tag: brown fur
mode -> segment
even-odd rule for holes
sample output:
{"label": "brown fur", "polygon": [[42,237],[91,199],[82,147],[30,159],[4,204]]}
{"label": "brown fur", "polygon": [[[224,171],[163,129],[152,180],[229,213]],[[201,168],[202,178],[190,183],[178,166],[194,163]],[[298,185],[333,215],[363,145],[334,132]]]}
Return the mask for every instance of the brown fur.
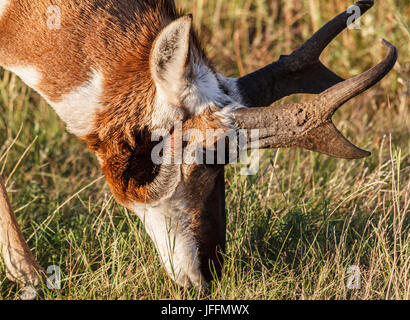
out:
{"label": "brown fur", "polygon": [[[164,27],[180,16],[172,0],[78,0],[74,1],[58,0],[48,0],[36,1],[22,0],[12,2],[0,21],[0,64],[7,67],[18,66],[30,66],[39,71],[42,77],[37,89],[51,101],[57,102],[65,95],[88,80],[92,70],[101,70],[104,78],[102,103],[103,108],[94,120],[94,130],[86,136],[79,138],[98,154],[104,174],[116,199],[127,207],[133,202],[149,203],[159,200],[172,186],[172,178],[179,169],[174,166],[156,166],[151,161],[151,151],[157,142],[151,142],[151,130],[150,123],[156,91],[150,72],[149,59],[154,41]],[[216,261],[216,246],[224,247],[224,238],[219,219],[206,210],[206,199],[211,197],[218,206],[218,214],[223,216],[221,193],[212,191],[217,177],[221,178],[222,167],[217,168],[192,166],[184,169],[183,184],[179,186],[180,193],[189,191],[188,196],[182,195],[188,203],[188,211],[194,218],[191,228],[199,240],[202,265],[206,267],[208,259]],[[189,113],[177,120],[185,120],[183,130],[193,128],[203,130],[221,127],[220,121],[211,114],[214,108],[205,113],[189,120]],[[51,30],[47,28],[47,8],[51,5],[58,5],[62,10],[61,30]],[[196,35],[191,36],[191,57],[210,66]],[[221,231],[212,239],[212,233],[215,229]],[[196,184],[197,178],[207,183]]]}
{"label": "brown fur", "polygon": [[[152,112],[153,101],[156,92],[149,68],[149,59],[152,46],[159,32],[168,24],[180,16],[172,0],[148,0],[144,1],[124,0],[91,0],[87,1],[43,0],[38,2],[28,1],[13,1],[4,14],[8,19],[0,19],[0,63],[5,66],[26,65],[35,67],[42,74],[42,80],[37,89],[52,101],[58,101],[61,97],[87,81],[92,69],[102,70],[104,79],[103,111],[94,120],[96,129],[86,137],[80,137],[83,141],[87,142],[92,150],[97,152],[102,160],[104,172],[115,194],[121,202],[135,200],[146,201],[154,197],[149,190],[142,190],[151,177],[158,171],[149,160],[153,145],[150,140],[150,130],[148,126]],[[46,25],[47,17],[47,8],[51,5],[57,5],[62,8],[62,24],[60,30],[49,30]],[[192,40],[196,55],[205,60],[205,56],[194,34]],[[123,190],[125,185],[134,190],[126,195],[116,190]],[[129,182],[129,176],[133,176],[133,182]]]}

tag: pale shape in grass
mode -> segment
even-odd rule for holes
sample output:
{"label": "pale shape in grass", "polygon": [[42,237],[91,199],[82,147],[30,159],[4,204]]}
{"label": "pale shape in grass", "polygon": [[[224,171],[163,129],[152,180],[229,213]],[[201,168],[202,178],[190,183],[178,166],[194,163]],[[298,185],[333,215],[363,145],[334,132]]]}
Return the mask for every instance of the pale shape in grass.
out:
{"label": "pale shape in grass", "polygon": [[24,301],[36,300],[35,299],[37,298],[37,291],[34,287],[30,285],[31,286],[27,286],[22,289],[22,293],[20,295],[20,299]]}

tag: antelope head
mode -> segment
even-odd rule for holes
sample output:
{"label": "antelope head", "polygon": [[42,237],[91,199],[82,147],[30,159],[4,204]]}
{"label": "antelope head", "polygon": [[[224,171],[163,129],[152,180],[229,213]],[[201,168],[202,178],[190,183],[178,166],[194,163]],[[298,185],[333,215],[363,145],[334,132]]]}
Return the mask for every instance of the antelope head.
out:
{"label": "antelope head", "polygon": [[[322,64],[319,57],[328,44],[347,26],[351,15],[346,11],[326,24],[298,49],[289,55],[281,56],[279,60],[253,73],[238,79],[227,78],[216,72],[204,58],[192,37],[191,16],[185,16],[174,21],[164,29],[156,41],[151,58],[151,68],[161,103],[186,108],[191,116],[180,125],[184,142],[191,142],[192,136],[183,134],[193,128],[200,130],[219,128],[224,134],[228,130],[258,130],[258,136],[248,135],[246,148],[278,148],[299,147],[344,159],[359,159],[371,154],[355,146],[340,133],[332,122],[332,116],[343,104],[376,84],[391,70],[397,60],[397,49],[386,41],[381,41],[388,50],[385,59],[373,68],[351,79],[344,80]],[[206,284],[212,277],[212,271],[220,275],[223,260],[221,254],[225,247],[224,165],[210,164],[189,164],[183,163],[179,166],[167,166],[167,173],[174,170],[173,177],[180,175],[171,189],[168,184],[166,190],[173,190],[166,202],[170,213],[169,220],[161,229],[171,231],[174,246],[172,250],[168,244],[157,245],[166,264],[173,259],[177,266],[168,265],[167,270],[179,283],[186,286]],[[269,106],[274,102],[286,96],[298,93],[319,94],[309,101],[276,106]],[[153,239],[158,239],[158,221],[147,223],[149,216],[145,214],[147,229]],[[356,4],[362,14],[372,7],[374,1],[360,1]]]}

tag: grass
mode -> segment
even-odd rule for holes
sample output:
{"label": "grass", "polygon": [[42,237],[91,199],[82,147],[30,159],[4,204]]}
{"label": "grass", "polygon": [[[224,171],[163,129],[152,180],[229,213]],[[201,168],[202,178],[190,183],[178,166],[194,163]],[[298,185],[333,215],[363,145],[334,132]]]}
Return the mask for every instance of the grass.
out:
{"label": "grass", "polygon": [[[358,145],[372,151],[372,156],[364,160],[344,161],[297,149],[263,152],[261,169],[256,176],[246,178],[238,174],[240,167],[232,166],[227,169],[227,249],[223,276],[208,293],[182,289],[170,281],[162,269],[154,248],[138,218],[115,202],[100,172],[95,157],[66,130],[51,108],[15,76],[0,70],[0,171],[7,182],[7,187],[21,227],[33,252],[43,266],[56,265],[61,266],[63,279],[61,291],[43,288],[41,295],[43,299],[410,299],[410,168],[409,164],[410,6],[405,0],[376,1],[375,7],[363,18],[361,30],[349,30],[337,38],[322,56],[323,61],[343,77],[352,77],[382,60],[385,50],[376,39],[383,36],[397,46],[400,53],[398,62],[394,69],[382,82],[341,109],[335,119],[337,126]],[[178,0],[178,5],[193,14],[209,55],[221,71],[230,76],[244,74],[275,60],[282,54],[289,53],[326,21],[350,5],[352,1],[330,1],[308,0],[299,1],[231,0]],[[0,261],[0,299],[18,299],[21,287],[8,281],[5,276],[4,265]],[[361,273],[361,290],[349,290],[346,285],[348,277],[347,269],[353,265],[359,266]],[[285,101],[304,99],[304,94],[285,98]]]}

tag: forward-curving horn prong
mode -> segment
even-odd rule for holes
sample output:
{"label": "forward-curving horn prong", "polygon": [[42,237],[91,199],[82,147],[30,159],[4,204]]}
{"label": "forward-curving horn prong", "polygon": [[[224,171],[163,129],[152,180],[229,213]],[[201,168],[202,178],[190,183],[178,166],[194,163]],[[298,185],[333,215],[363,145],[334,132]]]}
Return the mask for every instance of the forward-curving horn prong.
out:
{"label": "forward-curving horn prong", "polygon": [[345,29],[353,19],[351,17],[358,12],[362,15],[370,9],[373,5],[375,1],[363,0],[354,4],[359,10],[347,10],[336,17],[327,23],[299,48],[290,55],[284,55],[277,61],[257,71],[238,79],[237,80],[237,89],[243,104],[249,107],[258,107],[269,106],[274,102],[288,95],[299,93],[307,93],[318,94],[338,83],[344,80],[326,67],[319,61],[319,57],[323,51],[333,39]]}
{"label": "forward-curving horn prong", "polygon": [[383,61],[367,71],[353,78],[347,80],[336,85],[319,95],[317,99],[323,102],[322,108],[327,110],[329,117],[331,117],[338,108],[351,99],[375,85],[378,82],[393,68],[397,60],[398,55],[398,51],[392,44],[382,38],[381,40],[384,46],[388,48],[388,52]]}
{"label": "forward-curving horn prong", "polygon": [[360,158],[370,155],[368,151],[361,150],[349,142],[335,127],[331,119],[334,113],[341,105],[379,82],[393,67],[397,59],[397,49],[387,41],[383,40],[383,44],[388,48],[388,53],[381,63],[360,75],[337,84],[308,102],[268,107],[241,109],[236,111],[233,116],[236,127],[249,130],[256,129],[260,130],[259,143],[259,148],[272,148],[297,146],[310,150],[319,152],[336,157],[350,159]]}

